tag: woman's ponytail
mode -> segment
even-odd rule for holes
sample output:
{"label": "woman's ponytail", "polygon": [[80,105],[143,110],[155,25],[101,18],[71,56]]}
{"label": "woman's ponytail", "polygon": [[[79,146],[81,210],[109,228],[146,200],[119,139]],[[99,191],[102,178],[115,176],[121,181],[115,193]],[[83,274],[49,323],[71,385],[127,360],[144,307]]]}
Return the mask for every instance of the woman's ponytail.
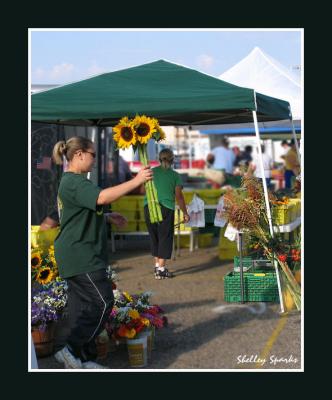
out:
{"label": "woman's ponytail", "polygon": [[63,157],[66,153],[67,149],[66,143],[64,140],[60,140],[62,141],[57,142],[54,147],[53,150],[53,158],[54,162],[58,165],[62,165],[63,163]]}

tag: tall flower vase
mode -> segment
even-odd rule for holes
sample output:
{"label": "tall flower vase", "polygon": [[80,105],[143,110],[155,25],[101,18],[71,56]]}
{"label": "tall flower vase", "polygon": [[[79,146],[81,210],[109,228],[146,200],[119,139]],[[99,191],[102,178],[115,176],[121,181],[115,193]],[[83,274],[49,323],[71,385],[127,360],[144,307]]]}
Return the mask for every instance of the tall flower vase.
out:
{"label": "tall flower vase", "polygon": [[110,345],[109,340],[105,341],[99,340],[101,339],[96,338],[95,343],[96,341],[97,358],[100,360],[104,360],[107,358],[110,351]]}
{"label": "tall flower vase", "polygon": [[138,337],[146,337],[147,341],[147,353],[148,361],[151,360],[153,346],[153,342],[154,336],[153,332],[151,328],[144,330],[143,331],[139,333]]}
{"label": "tall flower vase", "polygon": [[148,361],[147,346],[147,336],[137,336],[133,339],[127,339],[127,346],[129,359],[129,363],[131,367],[136,368],[144,367],[146,366]]}
{"label": "tall flower vase", "polygon": [[156,330],[155,326],[151,326],[151,347],[153,351],[156,347],[155,344],[155,340]]}
{"label": "tall flower vase", "polygon": [[55,323],[49,323],[44,331],[37,326],[33,326],[31,331],[32,337],[35,347],[37,357],[45,357],[50,355],[53,353],[54,337]]}

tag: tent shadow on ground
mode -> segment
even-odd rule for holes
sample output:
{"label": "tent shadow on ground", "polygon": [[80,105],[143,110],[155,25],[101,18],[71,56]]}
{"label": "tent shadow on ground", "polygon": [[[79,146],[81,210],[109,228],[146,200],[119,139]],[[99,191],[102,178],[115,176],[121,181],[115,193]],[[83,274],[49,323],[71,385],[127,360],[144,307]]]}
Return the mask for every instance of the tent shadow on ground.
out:
{"label": "tent shadow on ground", "polygon": [[[179,331],[177,325],[173,326],[172,323],[166,328],[157,333],[157,347],[155,351],[155,362],[151,364],[151,368],[166,368],[172,364],[180,355],[197,349],[201,346],[205,344],[219,336],[222,336],[224,332],[255,319],[263,320],[276,318],[278,315],[269,309],[263,314],[259,315],[251,313],[246,309],[241,308],[235,309],[231,312],[216,316],[213,320],[204,321],[186,329]],[[166,349],[167,354],[164,353]]]}
{"label": "tent shadow on ground", "polygon": [[[181,324],[170,323],[168,327],[156,331],[156,340],[155,338],[156,347],[152,354],[152,359],[145,369],[160,369],[175,368],[171,366],[181,355],[199,348],[219,336],[222,336],[224,332],[246,323],[254,319],[264,320],[277,318],[278,314],[268,307],[266,313],[259,315],[253,314],[242,308],[235,309],[231,312],[222,314],[217,316],[211,320],[202,322],[181,331]],[[126,346],[122,345],[113,353],[111,353],[109,359],[103,363],[111,369],[131,369],[128,365],[128,358]],[[195,368],[203,369],[208,367],[201,366],[197,367],[188,367],[188,369]],[[231,364],[228,368],[232,368]]]}
{"label": "tent shadow on ground", "polygon": [[215,268],[222,267],[230,263],[232,261],[226,260],[228,261],[222,261],[217,257],[219,256],[215,256],[212,260],[204,264],[196,265],[191,267],[179,268],[174,268],[174,273],[175,277],[178,276],[186,274],[190,274],[203,271],[209,269]]}
{"label": "tent shadow on ground", "polygon": [[205,299],[207,300],[197,301],[193,301],[178,303],[170,303],[162,304],[161,308],[165,311],[166,316],[180,308],[185,308],[198,307],[206,305],[215,304],[215,300],[214,299],[210,300]]}
{"label": "tent shadow on ground", "polygon": [[[197,349],[219,336],[222,336],[227,330],[235,328],[254,319],[264,320],[278,318],[278,314],[268,306],[266,312],[260,315],[250,313],[246,308],[236,308],[236,304],[234,308],[231,312],[221,314],[208,321],[204,321],[192,326],[181,330],[181,324],[171,322],[167,327],[156,331],[156,347],[152,354],[152,359],[145,369],[162,369],[173,368],[172,365],[181,355]],[[125,369],[132,370],[129,365],[126,345],[124,344],[118,346],[114,352],[110,352],[107,360],[100,361],[103,365],[107,366],[111,369]],[[41,359],[38,359],[39,368],[62,368],[62,365],[56,362],[53,356]],[[170,304],[166,304],[167,311],[171,312],[176,310],[177,305]],[[191,307],[195,307],[195,302],[181,303],[177,306]],[[210,367],[199,366],[199,370]],[[200,303],[208,303],[208,301],[204,301]]]}

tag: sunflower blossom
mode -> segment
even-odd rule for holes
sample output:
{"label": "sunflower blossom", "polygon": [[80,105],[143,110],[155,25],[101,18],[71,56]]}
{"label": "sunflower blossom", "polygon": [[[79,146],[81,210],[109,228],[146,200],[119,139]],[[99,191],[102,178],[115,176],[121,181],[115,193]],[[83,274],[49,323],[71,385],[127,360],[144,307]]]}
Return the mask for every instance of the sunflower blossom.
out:
{"label": "sunflower blossom", "polygon": [[142,144],[146,144],[152,137],[153,134],[156,130],[155,124],[153,119],[144,115],[140,116],[136,116],[132,121],[132,123],[136,132],[137,137],[137,141]]}
{"label": "sunflower blossom", "polygon": [[47,284],[53,280],[53,273],[50,267],[42,267],[38,272],[36,279],[41,285],[45,285]]}
{"label": "sunflower blossom", "polygon": [[42,257],[39,251],[37,252],[33,252],[31,255],[31,267],[34,269],[36,269],[40,267],[42,263]]}
{"label": "sunflower blossom", "polygon": [[131,145],[135,145],[137,140],[137,136],[134,128],[132,122],[127,118],[129,117],[123,117],[119,122],[113,129],[114,133],[113,137],[115,141],[117,144],[118,148],[123,149],[125,149],[131,146]]}

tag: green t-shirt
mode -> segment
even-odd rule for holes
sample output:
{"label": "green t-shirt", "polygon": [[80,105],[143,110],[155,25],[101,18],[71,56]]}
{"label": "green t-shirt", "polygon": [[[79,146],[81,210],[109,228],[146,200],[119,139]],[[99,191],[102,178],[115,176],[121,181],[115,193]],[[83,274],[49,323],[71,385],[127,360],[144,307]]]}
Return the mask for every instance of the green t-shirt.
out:
{"label": "green t-shirt", "polygon": [[[182,183],[180,175],[177,172],[170,168],[164,168],[159,166],[152,169],[153,173],[153,180],[155,184],[157,190],[159,203],[165,207],[174,210],[175,208],[175,189],[177,185],[182,187]],[[144,202],[144,206],[148,203],[145,195]]]}
{"label": "green t-shirt", "polygon": [[60,276],[66,278],[80,274],[87,273],[107,267],[108,263],[106,227],[103,214],[103,207],[97,205],[97,201],[99,194],[102,189],[95,185],[82,174],[77,174],[70,172],[65,172],[62,177],[59,187],[58,194],[58,204],[60,216],[60,231],[55,240],[55,254]]}

